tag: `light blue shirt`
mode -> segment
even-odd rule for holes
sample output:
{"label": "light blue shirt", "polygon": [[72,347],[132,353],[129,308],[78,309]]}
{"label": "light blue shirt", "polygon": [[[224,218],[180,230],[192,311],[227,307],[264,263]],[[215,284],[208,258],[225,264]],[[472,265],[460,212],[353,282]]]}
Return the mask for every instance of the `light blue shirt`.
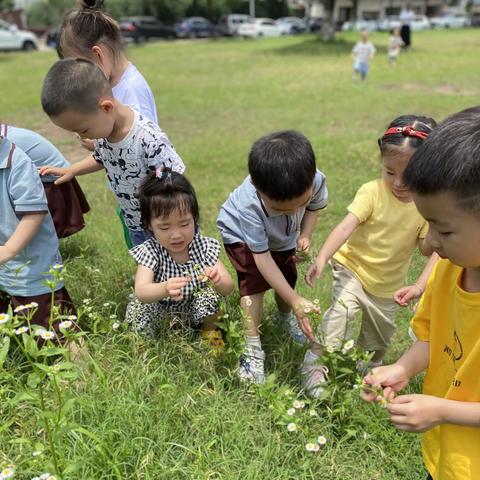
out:
{"label": "light blue shirt", "polygon": [[[40,212],[46,212],[44,219],[37,233],[24,249],[16,257],[0,266],[0,290],[11,296],[34,296],[49,293],[50,289],[43,284],[48,277],[44,274],[55,264],[61,263],[61,257],[58,250],[58,240],[52,219],[48,209],[47,202],[43,186],[38,173],[29,157],[6,138],[0,137],[0,245],[4,245],[15,231],[21,219],[22,214]],[[56,286],[58,290],[63,287],[63,283]]]}
{"label": "light blue shirt", "polygon": [[231,193],[227,201],[222,205],[217,222],[224,244],[245,243],[253,253],[262,253],[268,251],[283,251],[296,248],[297,233],[300,229],[301,222],[306,210],[313,211],[321,209],[327,205],[328,197],[325,175],[317,169],[313,184],[313,191],[311,199],[308,205],[299,209],[294,215],[286,215],[282,213],[268,211],[251,181],[250,176],[246,177],[243,183]]}
{"label": "light blue shirt", "polygon": [[[46,138],[35,132],[27,129],[15,127],[4,124],[0,124],[0,136],[4,136],[27,154],[30,158],[37,169],[43,166],[50,166],[64,168],[70,166],[69,162],[65,159],[61,152],[50,142]],[[46,175],[41,177],[42,182],[47,183],[52,182],[57,178],[51,175]]]}

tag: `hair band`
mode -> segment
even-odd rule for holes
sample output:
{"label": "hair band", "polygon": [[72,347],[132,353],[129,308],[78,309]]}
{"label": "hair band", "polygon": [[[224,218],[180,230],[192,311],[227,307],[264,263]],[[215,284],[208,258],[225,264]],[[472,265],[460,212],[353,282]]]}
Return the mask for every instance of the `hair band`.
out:
{"label": "hair band", "polygon": [[429,134],[425,132],[419,131],[410,126],[405,126],[401,127],[392,127],[386,130],[384,134],[383,133],[383,137],[387,136],[401,133],[407,136],[419,138],[423,140],[427,138]]}

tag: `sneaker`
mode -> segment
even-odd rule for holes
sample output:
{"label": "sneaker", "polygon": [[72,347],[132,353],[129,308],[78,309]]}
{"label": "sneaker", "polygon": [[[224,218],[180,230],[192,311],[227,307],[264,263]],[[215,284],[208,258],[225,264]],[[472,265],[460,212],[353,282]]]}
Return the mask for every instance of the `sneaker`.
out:
{"label": "sneaker", "polygon": [[287,330],[290,336],[295,343],[302,345],[306,344],[308,340],[307,338],[301,329],[298,321],[294,314],[290,313],[287,319],[282,318],[277,311],[277,320],[281,322],[286,330]]}
{"label": "sneaker", "polygon": [[328,379],[328,368],[324,365],[316,363],[308,363],[304,361],[301,367],[301,371],[303,387],[308,396],[312,398],[320,398],[324,391],[324,387]]}
{"label": "sneaker", "polygon": [[241,381],[247,381],[258,384],[262,384],[265,382],[264,367],[265,354],[263,350],[257,347],[247,345],[239,361],[239,366],[238,375]]}

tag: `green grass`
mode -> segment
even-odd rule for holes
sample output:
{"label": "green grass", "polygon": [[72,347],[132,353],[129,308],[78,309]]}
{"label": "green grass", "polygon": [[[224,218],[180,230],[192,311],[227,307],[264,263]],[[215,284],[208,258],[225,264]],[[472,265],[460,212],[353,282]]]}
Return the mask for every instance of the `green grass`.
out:
{"label": "green grass", "polygon": [[[270,404],[281,384],[299,391],[298,368],[304,350],[293,346],[268,320],[274,308],[270,296],[264,311],[267,319],[264,331],[268,373],[276,373],[276,383],[267,391],[253,392],[236,382],[231,361],[211,361],[194,341],[172,332],[159,342],[145,342],[129,333],[110,331],[112,313],[121,318],[132,286],[135,267],[124,246],[119,225],[114,213],[115,202],[102,173],[79,179],[92,206],[86,229],[61,245],[68,271],[67,286],[79,306],[84,298],[91,298],[99,323],[87,322],[87,327],[98,329],[88,342],[94,361],[74,386],[75,402],[72,419],[91,433],[69,433],[60,447],[72,472],[67,479],[100,479],[119,478],[134,479],[379,479],[418,479],[424,476],[417,436],[397,432],[389,423],[384,412],[358,401],[346,404],[352,410],[341,420],[323,407],[308,428],[329,437],[327,445],[317,454],[306,452],[300,437],[277,425]],[[387,65],[385,34],[371,35],[379,50],[366,83],[352,83],[350,51],[356,37],[352,34],[339,35],[338,41],[327,45],[312,36],[255,41],[233,41],[157,43],[127,49],[128,55],[149,81],[156,98],[160,122],[181,155],[200,198],[203,232],[218,237],[214,222],[221,204],[247,173],[246,158],[253,140],[270,131],[288,128],[298,129],[309,137],[316,151],[319,168],[327,174],[330,206],[320,217],[313,241],[317,247],[340,219],[360,184],[380,175],[376,140],[392,118],[405,113],[427,114],[439,120],[454,112],[478,102],[479,40],[475,30],[414,33],[412,51],[401,56],[395,69]],[[53,53],[35,52],[23,54],[0,54],[0,120],[37,130],[52,140],[73,161],[84,155],[73,136],[54,128],[41,110],[39,96],[43,77],[55,58]],[[48,455],[30,461],[35,441],[42,441],[44,434],[36,410],[28,404],[13,405],[9,400],[24,389],[24,372],[11,361],[4,373],[0,391],[0,465],[25,463],[17,478],[29,478],[47,469]],[[405,310],[398,315],[398,331],[388,357],[392,361],[409,345],[406,334],[410,312]],[[298,290],[308,297],[319,298],[324,309],[329,306],[330,280],[328,273],[311,292],[301,281]],[[227,308],[235,317],[237,295],[233,295]],[[422,268],[418,257],[413,264],[412,277]]]}

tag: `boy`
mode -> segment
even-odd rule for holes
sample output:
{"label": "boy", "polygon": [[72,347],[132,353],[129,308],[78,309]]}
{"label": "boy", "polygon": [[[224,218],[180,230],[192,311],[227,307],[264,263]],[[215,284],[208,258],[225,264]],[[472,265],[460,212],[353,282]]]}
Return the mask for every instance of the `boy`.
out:
{"label": "boy", "polygon": [[[381,385],[385,396],[390,400],[387,406],[391,420],[398,429],[411,432],[424,432],[422,443],[424,461],[431,478],[438,480],[477,479],[480,471],[480,377],[478,373],[480,362],[480,225],[480,108],[476,107],[453,115],[435,129],[423,146],[416,151],[404,174],[405,183],[412,191],[419,211],[429,223],[427,239],[441,258],[436,264],[419,307],[412,321],[412,328],[418,340],[395,364],[376,368],[363,381],[368,385]],[[427,369],[422,395],[415,394],[396,396],[408,383],[413,376]],[[364,393],[364,398],[369,401],[376,400],[376,394]]]}
{"label": "boy", "polygon": [[[239,375],[241,379],[263,384],[264,378],[264,356],[258,330],[261,318],[264,293],[272,287],[275,292],[275,298],[278,309],[278,320],[288,325],[291,336],[300,344],[306,341],[304,333],[313,341],[312,329],[301,307],[310,303],[294,291],[297,278],[295,249],[306,253],[310,247],[310,240],[319,210],[326,206],[328,195],[324,174],[316,169],[315,155],[308,139],[296,131],[280,131],[258,139],[250,150],[248,166],[250,174],[222,206],[217,222],[228,255],[237,273],[241,299],[240,303],[245,313],[246,348],[240,363]],[[300,320],[301,330],[295,317]]]}
{"label": "boy", "polygon": [[369,63],[373,58],[376,52],[376,50],[372,43],[369,40],[369,36],[368,31],[365,30],[360,33],[360,39],[355,45],[352,51],[354,59],[354,73],[353,80],[357,80],[359,77],[363,80],[365,80],[367,76],[369,68]]}
{"label": "boy", "polygon": [[90,61],[78,59],[63,59],[53,65],[46,76],[42,91],[42,107],[53,122],[63,129],[77,133],[81,138],[97,139],[94,152],[85,159],[67,168],[41,168],[41,174],[60,175],[57,185],[70,180],[77,175],[82,175],[105,169],[112,189],[117,196],[123,219],[127,227],[133,245],[141,244],[151,236],[141,227],[139,203],[135,195],[140,182],[152,171],[167,166],[181,174],[186,168],[167,137],[156,124],[144,118],[130,107],[119,102],[113,97],[111,86],[100,68]]}

